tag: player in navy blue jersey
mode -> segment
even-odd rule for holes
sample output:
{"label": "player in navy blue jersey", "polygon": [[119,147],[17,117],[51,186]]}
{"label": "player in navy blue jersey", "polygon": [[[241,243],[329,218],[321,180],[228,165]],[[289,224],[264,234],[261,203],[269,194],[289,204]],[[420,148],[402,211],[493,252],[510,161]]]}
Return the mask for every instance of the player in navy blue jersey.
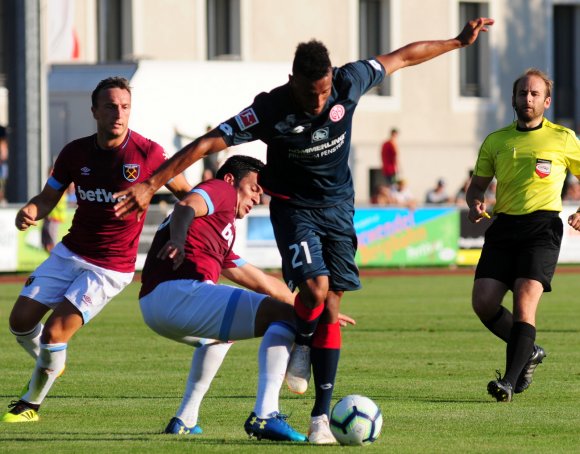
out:
{"label": "player in navy blue jersey", "polygon": [[115,206],[119,218],[134,210],[145,211],[154,192],[171,176],[179,173],[196,161],[231,146],[259,139],[267,144],[267,165],[260,175],[260,184],[271,197],[270,212],[278,247],[282,257],[284,279],[290,287],[299,289],[294,305],[298,331],[295,347],[287,370],[287,383],[294,392],[303,393],[307,388],[312,364],[316,393],[309,433],[309,442],[320,444],[336,442],[329,429],[328,418],[341,345],[338,311],[343,292],[360,288],[358,270],[354,260],[357,243],[353,222],[354,206],[354,190],[348,162],[353,114],[360,97],[370,89],[382,82],[385,76],[405,67],[419,64],[452,50],[473,44],[480,33],[493,23],[493,19],[481,18],[469,21],[455,39],[415,42],[387,54],[333,68],[326,48],[321,42],[313,40],[297,47],[289,82],[266,93],[259,94],[251,105],[213,130],[184,147],[143,184],[136,185],[115,195],[127,197]]}

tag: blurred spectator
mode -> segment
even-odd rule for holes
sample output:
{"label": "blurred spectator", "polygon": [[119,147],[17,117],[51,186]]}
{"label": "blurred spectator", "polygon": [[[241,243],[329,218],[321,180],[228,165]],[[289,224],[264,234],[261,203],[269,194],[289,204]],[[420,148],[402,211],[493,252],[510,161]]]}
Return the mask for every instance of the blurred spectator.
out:
{"label": "blurred spectator", "polygon": [[375,189],[371,198],[371,203],[375,205],[385,206],[392,205],[396,204],[396,200],[393,196],[392,191],[389,185],[385,184],[379,184]]}
{"label": "blurred spectator", "polygon": [[445,204],[450,202],[451,200],[447,192],[444,179],[441,178],[437,180],[436,187],[428,191],[426,195],[425,202],[429,204]]}
{"label": "blurred spectator", "polygon": [[414,196],[408,188],[405,179],[397,179],[391,191],[392,196],[397,206],[405,207],[410,209],[414,209],[417,204],[416,200]]}
{"label": "blurred spectator", "polygon": [[8,151],[7,132],[5,127],[0,125],[0,205],[6,204],[5,192],[8,175]]}
{"label": "blurred spectator", "polygon": [[461,207],[466,207],[466,192],[469,185],[470,184],[473,173],[473,169],[468,170],[468,176],[456,194],[455,201],[456,205],[460,206]]}
{"label": "blurred spectator", "polygon": [[386,183],[389,185],[393,185],[399,172],[398,165],[398,146],[397,139],[399,133],[397,129],[393,128],[391,131],[389,139],[383,143],[381,151],[382,167],[382,173]]}

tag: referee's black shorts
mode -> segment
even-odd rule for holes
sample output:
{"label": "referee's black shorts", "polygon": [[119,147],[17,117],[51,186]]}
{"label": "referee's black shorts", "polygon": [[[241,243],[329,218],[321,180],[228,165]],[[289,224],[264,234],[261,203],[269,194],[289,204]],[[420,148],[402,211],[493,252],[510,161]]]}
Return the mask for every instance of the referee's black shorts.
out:
{"label": "referee's black shorts", "polygon": [[563,224],[557,211],[537,211],[526,215],[508,215],[500,213],[485,233],[485,239],[481,257],[476,268],[475,279],[490,278],[503,282],[513,291],[514,282],[518,278],[525,278],[539,281],[543,286],[545,292],[551,292],[551,283],[557,263],[563,234]]}

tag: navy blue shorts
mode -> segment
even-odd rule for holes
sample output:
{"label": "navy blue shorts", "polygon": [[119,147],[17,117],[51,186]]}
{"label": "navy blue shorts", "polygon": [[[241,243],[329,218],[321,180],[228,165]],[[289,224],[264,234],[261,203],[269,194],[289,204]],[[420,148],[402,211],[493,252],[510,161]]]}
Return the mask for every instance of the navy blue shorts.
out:
{"label": "navy blue shorts", "polygon": [[536,280],[542,283],[545,292],[551,292],[551,283],[557,264],[563,233],[563,224],[557,212],[539,211],[525,215],[510,215],[500,214],[486,231],[484,244],[481,257],[478,263],[474,279],[485,278],[490,278],[503,282],[512,290],[516,278],[524,278]]}
{"label": "navy blue shorts", "polygon": [[293,290],[305,280],[321,276],[329,276],[329,289],[335,291],[357,290],[361,287],[358,268],[355,262],[357,239],[353,221],[354,206],[347,203],[339,206],[320,208],[297,208],[274,198],[270,203],[270,215],[278,248],[282,258],[282,269],[284,278],[289,288]]}

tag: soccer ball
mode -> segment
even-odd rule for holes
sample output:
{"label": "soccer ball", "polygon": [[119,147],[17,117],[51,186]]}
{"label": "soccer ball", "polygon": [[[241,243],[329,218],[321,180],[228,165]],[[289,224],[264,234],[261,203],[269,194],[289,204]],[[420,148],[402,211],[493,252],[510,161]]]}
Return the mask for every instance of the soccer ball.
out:
{"label": "soccer ball", "polygon": [[379,436],[382,426],[383,421],[382,414],[378,406],[369,398],[359,395],[348,395],[337,402],[331,411],[330,424],[331,431],[339,443],[343,445],[366,445],[375,441]]}

